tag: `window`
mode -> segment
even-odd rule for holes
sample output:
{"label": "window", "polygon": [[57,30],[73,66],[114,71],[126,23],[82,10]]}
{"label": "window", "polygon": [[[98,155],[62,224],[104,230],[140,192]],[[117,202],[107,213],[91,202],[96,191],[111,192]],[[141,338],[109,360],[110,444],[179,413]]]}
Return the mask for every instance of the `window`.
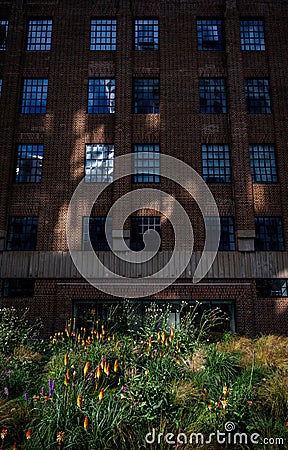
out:
{"label": "window", "polygon": [[158,144],[140,144],[138,145],[134,145],[134,175],[133,179],[134,183],[150,183],[160,182],[160,152]]}
{"label": "window", "polygon": [[5,279],[3,282],[3,297],[32,297],[34,296],[34,292],[35,280],[33,279]]}
{"label": "window", "polygon": [[113,183],[114,154],[114,145],[102,144],[87,144],[86,147],[85,179],[86,182],[98,182]]}
{"label": "window", "polygon": [[244,79],[245,86],[245,90],[247,110],[249,114],[267,114],[271,113],[271,106],[269,88],[269,83],[268,79]]}
{"label": "window", "polygon": [[256,284],[257,296],[260,297],[287,297],[287,284],[286,280],[282,279],[258,279],[260,280],[256,280]]}
{"label": "window", "polygon": [[138,79],[134,79],[133,93],[134,97],[134,107],[133,112],[137,114],[152,114],[159,113],[159,79],[146,79],[140,78]]}
{"label": "window", "polygon": [[264,144],[254,144],[249,146],[250,154],[250,164],[252,180],[253,183],[276,183],[278,182],[276,161],[274,145]]}
{"label": "window", "polygon": [[26,114],[45,114],[46,112],[47,99],[48,87],[48,79],[24,79],[23,84],[23,89],[21,109],[21,113]]}
{"label": "window", "polygon": [[31,251],[36,249],[37,230],[38,222],[38,217],[10,217],[8,227],[7,250],[12,251]]}
{"label": "window", "polygon": [[222,19],[198,19],[197,22],[197,32],[198,50],[223,50],[223,42],[222,23]]}
{"label": "window", "polygon": [[16,183],[37,183],[41,181],[42,170],[43,150],[43,145],[37,144],[22,144],[18,146],[17,154],[16,171],[16,177],[15,179]]}
{"label": "window", "polygon": [[99,78],[97,79],[90,79],[88,89],[88,113],[104,114],[108,114],[115,113],[115,79],[103,79]]}
{"label": "window", "polygon": [[217,114],[222,113],[227,113],[226,96],[225,79],[215,78],[201,78],[199,81],[200,108],[200,113],[213,113]]}
{"label": "window", "polygon": [[230,165],[229,146],[226,144],[202,144],[202,175],[205,182],[210,183],[224,183],[231,182],[231,170]]}
{"label": "window", "polygon": [[159,50],[159,39],[158,20],[152,19],[136,19],[135,22],[134,36],[135,40],[135,50]]}
{"label": "window", "polygon": [[161,238],[161,216],[147,216],[143,217],[137,216],[131,216],[131,232],[130,249],[136,251],[143,250],[144,248],[143,234],[148,230],[152,229],[157,231]]}
{"label": "window", "polygon": [[116,50],[116,20],[112,19],[92,19],[91,22],[90,46],[90,50]]}
{"label": "window", "polygon": [[240,27],[241,49],[243,50],[258,51],[265,50],[264,29],[264,24],[263,20],[240,20]]}
{"label": "window", "polygon": [[51,50],[52,30],[52,20],[46,19],[40,19],[38,20],[29,20],[28,29],[27,50]]}
{"label": "window", "polygon": [[6,20],[0,20],[0,51],[2,50],[6,50],[6,43],[8,31],[8,21]]}
{"label": "window", "polygon": [[255,217],[255,231],[256,235],[255,240],[255,251],[284,251],[284,241],[282,223],[282,219],[279,217]]}
{"label": "window", "polygon": [[[236,249],[235,235],[234,226],[234,222],[233,217],[226,216],[226,217],[222,216],[220,219],[221,232],[220,233],[219,251],[235,251]],[[206,233],[207,249],[208,251],[214,249],[213,242],[214,244],[213,233],[214,232],[218,231],[217,222],[215,221],[215,217],[205,217]]]}
{"label": "window", "polygon": [[[92,247],[95,251],[111,251],[110,247],[108,243],[112,241],[112,222],[111,218],[107,218],[102,216],[96,217],[83,217],[83,235],[82,233],[83,241],[83,250],[89,250],[88,240],[90,235],[90,239]],[[107,226],[108,240],[107,239],[105,230],[105,226]],[[107,225],[105,224],[107,220]]]}
{"label": "window", "polygon": [[0,79],[0,97],[2,94],[2,79]]}
{"label": "window", "polygon": [[[209,323],[213,325],[210,329],[211,333],[221,334],[226,331],[230,331],[235,332],[235,306],[233,300],[202,300],[202,299],[198,301],[197,307],[195,301],[189,301],[189,306],[196,308],[195,326],[199,327],[201,323],[207,315],[210,317]],[[210,322],[213,320],[214,316],[213,312],[216,308],[220,310],[217,316],[219,318],[214,325]]]}

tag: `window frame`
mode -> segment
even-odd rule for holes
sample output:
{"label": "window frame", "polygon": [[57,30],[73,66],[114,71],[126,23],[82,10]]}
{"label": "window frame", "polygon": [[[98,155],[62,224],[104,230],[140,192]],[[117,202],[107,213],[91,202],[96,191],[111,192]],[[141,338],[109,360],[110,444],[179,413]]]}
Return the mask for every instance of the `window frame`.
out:
{"label": "window frame", "polygon": [[[159,19],[150,17],[142,18],[134,18],[134,35],[133,37],[134,47],[133,47],[135,51],[159,51]],[[152,30],[151,36],[152,40],[147,40],[146,44],[144,40],[139,42],[139,35],[143,35],[143,39],[145,39],[145,34],[144,25],[151,26]],[[142,24],[144,29],[140,31],[139,29]],[[137,22],[143,22],[145,21],[150,22],[143,24]],[[150,39],[150,33],[148,33],[148,39]]]}
{"label": "window frame", "polygon": [[[46,114],[47,110],[48,94],[49,82],[48,78],[24,78],[22,84],[22,90],[21,105],[20,114]],[[31,85],[31,91],[25,90],[25,85],[27,88]],[[38,100],[40,101],[40,106],[36,105]],[[38,99],[38,92],[41,94]],[[44,83],[39,84],[40,80]],[[33,84],[33,81],[38,82]],[[31,82],[29,83],[25,84],[25,82]],[[27,95],[29,92],[29,98]],[[36,97],[34,96],[36,92]],[[40,90],[39,88],[43,88]]]}
{"label": "window frame", "polygon": [[[240,45],[242,51],[266,51],[265,26],[265,22],[263,17],[254,18],[240,18],[239,24],[240,36]],[[261,41],[261,31],[258,24],[258,26],[255,34],[251,37],[251,33],[249,30],[245,31],[245,27],[244,22],[251,22],[251,26],[255,27],[255,24],[252,25],[252,22],[262,22],[263,43]],[[248,34],[245,38],[245,32]],[[260,49],[255,47],[260,46]]]}
{"label": "window frame", "polygon": [[[117,48],[117,19],[112,17],[95,17],[90,20],[90,26],[89,47],[90,51],[115,51]],[[101,28],[105,26],[106,24],[105,36],[105,42],[102,43],[101,40],[97,43],[97,33],[105,32],[103,30],[97,31],[97,26]],[[111,37],[110,42],[106,41],[108,37],[106,36],[110,31]],[[95,35],[95,41],[93,41],[93,32]],[[110,29],[108,32],[108,25],[110,25]],[[98,46],[101,47],[103,46],[105,48],[97,48]],[[92,22],[98,22],[102,22],[98,24]],[[104,22],[112,22],[109,24]],[[94,25],[95,29],[92,28]],[[112,28],[115,27],[115,30]],[[102,39],[102,36],[99,38]]]}
{"label": "window frame", "polygon": [[[133,144],[133,168],[134,172],[132,180],[134,184],[141,183],[160,183],[160,144]],[[142,164],[143,172],[138,172]],[[144,150],[140,150],[140,148],[144,148]],[[143,170],[147,169],[147,173]],[[140,156],[142,153],[142,159]],[[147,161],[147,164],[144,162]],[[152,173],[149,171],[152,170]],[[147,180],[144,178],[147,177]]]}
{"label": "window frame", "polygon": [[[283,222],[282,217],[278,216],[257,216],[254,218],[255,226],[255,251],[285,251],[285,242],[284,235]],[[269,235],[267,231],[267,227],[272,227],[270,226],[277,227],[276,240],[274,236]],[[260,220],[264,221],[263,222],[262,227],[266,227],[263,234],[260,230],[261,225]],[[265,239],[261,241],[261,233]],[[278,223],[273,224],[272,221],[278,221]],[[278,240],[280,236],[282,239]],[[265,226],[265,221],[267,223]],[[259,233],[257,233],[259,229]],[[266,238],[269,237],[269,239]]]}
{"label": "window frame", "polygon": [[[229,144],[219,143],[208,143],[201,145],[202,169],[202,177],[207,184],[210,183],[223,183],[227,184],[232,182],[231,171],[231,167],[230,148]],[[212,159],[208,157],[211,152],[212,156]],[[221,174],[221,170],[224,170],[224,175]],[[221,165],[221,161],[223,161],[223,165]],[[214,164],[216,161],[218,165]],[[204,164],[206,161],[206,167]],[[213,174],[215,170],[216,174]],[[218,156],[216,159],[216,154]],[[217,169],[219,173],[217,174]],[[222,150],[219,148],[222,147]],[[204,172],[207,171],[207,174]]]}
{"label": "window frame", "polygon": [[[7,279],[3,279],[2,294],[3,298],[32,298],[34,297],[35,285],[35,279],[25,278],[5,278]],[[12,287],[11,288],[10,283],[15,283],[17,287]],[[17,284],[20,284],[23,283],[24,287],[23,286],[18,287]],[[24,293],[22,292],[21,294],[21,288]]]}
{"label": "window frame", "polygon": [[[159,78],[146,78],[141,77],[133,79],[133,109],[132,114],[160,114],[160,82]],[[141,89],[136,90],[136,86],[138,82],[143,82],[142,87],[141,84],[137,88],[149,86],[149,81],[152,81],[150,90],[148,88],[148,99],[145,99],[145,88],[141,93]],[[156,85],[158,91],[154,97],[154,90]],[[143,104],[141,105],[136,104],[137,100],[139,102],[143,102]],[[150,96],[150,91],[152,91],[153,96]],[[148,84],[144,84],[144,80],[148,82]],[[137,110],[140,109],[140,111]]]}
{"label": "window frame", "polygon": [[3,33],[3,41],[2,45],[0,42],[0,51],[6,51],[7,49],[7,42],[8,34],[9,24],[9,20],[5,19],[0,19],[0,32],[3,26],[4,28],[5,26],[5,37],[4,34],[4,30]]}
{"label": "window frame", "polygon": [[[274,184],[278,183],[278,171],[276,153],[274,144],[267,144],[249,144],[250,169],[252,181],[255,184]],[[258,154],[265,153],[269,154],[269,158],[265,158],[255,157],[256,151]],[[269,150],[264,150],[266,146]],[[272,165],[274,161],[274,166]],[[266,176],[266,180],[264,179]],[[256,172],[259,171],[259,173]]]}
{"label": "window frame", "polygon": [[[256,287],[257,297],[260,298],[283,298],[288,297],[287,292],[287,280],[285,279],[281,279],[275,278],[273,279],[256,279]],[[278,290],[276,285],[279,283]],[[281,285],[280,287],[281,283],[282,281],[282,287]],[[273,283],[275,284],[273,287]],[[268,290],[270,291],[268,294]],[[262,284],[262,286],[259,285]]]}
{"label": "window frame", "polygon": [[[88,142],[85,146],[85,178],[84,176],[85,183],[112,183],[114,178],[114,168],[115,148],[114,144],[102,143],[94,143],[88,144]],[[93,147],[108,147],[105,151],[109,154],[113,154],[113,158],[101,158],[103,159],[97,158],[86,158],[89,153],[93,155]],[[107,162],[107,165],[97,166],[97,161],[103,161]],[[107,172],[105,176],[103,174],[97,173],[97,169],[104,170]],[[88,168],[91,172],[95,168],[95,173],[87,173]],[[109,169],[113,168],[112,169],[112,174],[109,174]],[[94,168],[91,164],[93,164],[94,160],[96,165]],[[92,162],[91,163],[89,168],[88,161]],[[92,148],[90,152],[87,149]],[[104,177],[106,179],[100,179]],[[109,163],[112,161],[112,164]]]}
{"label": "window frame", "polygon": [[[224,51],[224,22],[222,18],[216,17],[211,17],[207,18],[203,17],[204,18],[197,18],[196,21],[197,43],[197,51]],[[203,22],[216,22],[210,25],[213,26],[217,26],[217,33],[219,36],[219,40],[214,40],[204,39],[205,31],[208,32],[208,24]],[[203,44],[211,42],[219,42],[218,47],[209,45]],[[214,33],[207,33],[213,36],[214,36]],[[203,29],[207,26],[207,30]]]}
{"label": "window frame", "polygon": [[[37,247],[38,221],[38,216],[9,216],[8,221],[7,240],[6,251],[35,251]],[[19,224],[23,227],[31,227],[30,233],[26,232],[16,232],[17,228],[17,224]],[[19,242],[17,245],[17,240]]]}
{"label": "window frame", "polygon": [[[51,51],[52,47],[53,18],[47,17],[32,17],[28,19],[27,25],[27,29],[26,42],[25,50],[29,52],[32,51]],[[40,45],[40,48],[28,48],[31,47],[36,47]],[[32,22],[41,22],[43,23],[37,23],[33,24]],[[36,27],[34,32],[33,30],[33,26]],[[33,33],[36,33],[36,36],[33,37]],[[40,38],[40,43],[36,42]],[[34,43],[33,41],[34,39],[36,40]],[[42,48],[43,45],[46,48]],[[44,22],[47,22],[46,25]],[[51,30],[48,28],[51,27]]]}
{"label": "window frame", "polygon": [[[88,93],[87,112],[89,114],[115,114],[116,110],[115,106],[116,98],[116,78],[93,77],[88,79],[88,90],[87,95]],[[109,81],[113,89],[112,89],[108,96],[105,96],[100,88],[103,86],[107,86]],[[100,84],[93,83],[92,85],[92,81],[98,81]],[[101,81],[108,82],[105,84],[101,84]],[[108,102],[112,102],[110,106],[106,106],[110,103]],[[105,102],[102,106],[103,98]],[[94,89],[98,86],[98,90]],[[92,102],[91,106],[88,102]],[[97,97],[96,94],[100,94]],[[111,111],[108,111],[110,107]],[[91,90],[89,89],[95,87]]]}
{"label": "window frame", "polygon": [[[226,79],[223,77],[200,77],[199,80],[199,98],[200,114],[228,114],[228,103],[226,83]],[[217,101],[216,90],[220,88],[219,95],[220,97]]]}
{"label": "window frame", "polygon": [[[105,216],[97,216],[82,216],[82,250],[85,251],[90,250],[89,246],[89,242],[88,238],[90,236],[90,240],[93,251],[111,251],[109,244],[109,242],[112,242],[112,218]],[[96,237],[97,235],[96,230],[92,230],[92,222],[97,222],[97,219],[100,223],[97,226],[101,228],[101,233],[98,234],[100,238],[98,243]],[[107,240],[105,232],[106,221],[107,221],[108,233],[109,233],[108,240]],[[93,231],[95,237],[91,236],[91,235]]]}
{"label": "window frame", "polygon": [[[271,100],[270,83],[268,78],[245,78],[244,81],[245,96],[246,102],[246,109],[248,114],[271,114],[272,112]],[[258,97],[254,94],[261,93],[261,80],[263,83],[263,90],[264,96]],[[264,88],[266,84],[267,88]],[[267,102],[267,105],[263,104]],[[258,82],[258,85],[255,83]],[[249,95],[252,93],[253,95]]]}
{"label": "window frame", "polygon": [[[145,229],[147,226],[147,230],[152,229],[156,230],[161,238],[161,233],[162,223],[161,216],[133,216],[133,214],[130,218],[130,249],[134,251],[140,251],[144,249],[143,236],[146,230]],[[146,218],[148,224],[142,223],[138,224],[134,222],[140,221],[144,221]],[[135,226],[139,227],[140,226],[142,230],[140,233],[135,230]],[[142,236],[142,243],[140,240],[137,236]],[[148,223],[153,220],[154,223]],[[156,225],[153,227],[149,225]],[[159,231],[156,229],[159,228]],[[159,222],[158,224],[155,222]]]}
{"label": "window frame", "polygon": [[[17,184],[34,183],[40,183],[42,178],[42,174],[44,149],[44,144],[30,144],[32,143],[26,144],[22,143],[17,145],[16,169],[14,173],[15,176],[13,181]],[[36,167],[28,167],[32,173],[33,168],[35,170],[35,174],[33,176],[31,173],[27,175],[21,175],[21,166],[20,161],[33,161],[32,157],[28,158],[28,157],[24,158],[19,156],[19,150],[23,147],[37,147],[37,153],[35,153],[36,157]],[[20,177],[25,177],[30,178],[34,177],[36,180],[21,180]],[[18,175],[17,170],[20,170]],[[40,161],[37,160],[39,157]],[[22,165],[25,166],[25,164]],[[42,155],[42,160],[41,158]]]}

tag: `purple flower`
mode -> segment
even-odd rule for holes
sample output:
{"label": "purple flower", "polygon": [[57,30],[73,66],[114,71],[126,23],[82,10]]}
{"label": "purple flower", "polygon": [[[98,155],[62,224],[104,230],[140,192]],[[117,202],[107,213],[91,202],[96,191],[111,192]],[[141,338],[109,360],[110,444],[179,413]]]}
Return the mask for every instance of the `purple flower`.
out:
{"label": "purple flower", "polygon": [[218,384],[219,387],[220,385],[221,387],[222,383],[219,379]]}
{"label": "purple flower", "polygon": [[129,389],[128,386],[124,385],[121,387],[122,392],[123,391],[127,391]]}
{"label": "purple flower", "polygon": [[48,388],[49,392],[48,393],[48,397],[51,398],[52,396],[52,394],[55,388],[55,381],[51,378],[49,378],[48,381]]}
{"label": "purple flower", "polygon": [[42,396],[45,396],[45,388],[46,387],[42,386],[41,391]]}
{"label": "purple flower", "polygon": [[9,392],[8,387],[4,387],[4,394],[8,397],[9,396]]}
{"label": "purple flower", "polygon": [[24,399],[27,403],[28,402],[28,398],[29,398],[27,391],[25,394],[24,392]]}

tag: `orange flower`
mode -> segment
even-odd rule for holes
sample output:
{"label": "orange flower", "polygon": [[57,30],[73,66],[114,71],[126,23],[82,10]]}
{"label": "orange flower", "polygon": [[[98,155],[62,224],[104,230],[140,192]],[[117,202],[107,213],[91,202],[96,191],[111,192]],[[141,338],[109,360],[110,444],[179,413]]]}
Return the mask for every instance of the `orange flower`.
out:
{"label": "orange flower", "polygon": [[2,429],[1,434],[1,438],[3,442],[8,432],[8,430],[6,429]]}
{"label": "orange flower", "polygon": [[162,334],[161,339],[162,337],[162,343],[164,344],[166,336],[165,337],[165,333],[163,330]]}
{"label": "orange flower", "polygon": [[106,362],[104,366],[104,372],[108,377],[110,373],[110,363],[108,362]]}
{"label": "orange flower", "polygon": [[64,365],[67,366],[69,362],[69,358],[68,353],[67,351],[64,357]]}
{"label": "orange flower", "polygon": [[67,386],[69,385],[69,378],[67,378],[67,374],[66,372],[64,379],[64,385]]}
{"label": "orange flower", "polygon": [[28,429],[26,433],[26,439],[29,440],[31,439],[32,430],[30,429]]}
{"label": "orange flower", "polygon": [[102,373],[101,366],[102,365],[98,364],[95,375],[97,376],[95,377],[99,380],[101,376]]}
{"label": "orange flower", "polygon": [[174,335],[174,328],[171,328],[170,333],[170,338],[173,339]]}
{"label": "orange flower", "polygon": [[12,450],[17,450],[17,445],[16,441],[13,445],[13,446]]}
{"label": "orange flower", "polygon": [[104,366],[106,362],[105,356],[103,355],[102,354],[101,361],[101,365],[102,371],[104,368]]}
{"label": "orange flower", "polygon": [[149,369],[146,369],[145,371],[145,375],[148,376],[149,372]]}
{"label": "orange flower", "polygon": [[224,396],[226,396],[228,388],[226,387],[228,386],[223,386],[223,392]]}
{"label": "orange flower", "polygon": [[68,368],[66,374],[66,376],[69,382],[70,379],[70,368]]}
{"label": "orange flower", "polygon": [[148,346],[149,344],[150,349],[152,346],[152,336],[150,336]]}
{"label": "orange flower", "polygon": [[208,407],[209,410],[211,411],[213,407],[212,404],[209,404]]}
{"label": "orange flower", "polygon": [[84,421],[84,430],[87,431],[89,426],[89,420],[88,416],[85,416]]}
{"label": "orange flower", "polygon": [[288,421],[285,423],[286,427],[288,427]]}
{"label": "orange flower", "polygon": [[116,359],[114,363],[114,372],[118,372],[119,368],[119,366],[118,359]]}
{"label": "orange flower", "polygon": [[180,365],[181,363],[181,361],[179,357],[177,360],[177,364]]}
{"label": "orange flower", "polygon": [[160,342],[161,336],[161,334],[159,330],[157,333],[157,338]]}
{"label": "orange flower", "polygon": [[83,398],[81,394],[79,394],[77,398],[77,406],[80,408],[84,407],[83,406]]}
{"label": "orange flower", "polygon": [[104,394],[104,388],[101,388],[99,394],[99,402],[103,402],[102,401]]}
{"label": "orange flower", "polygon": [[57,436],[56,440],[58,444],[58,447],[61,448],[62,448],[62,445],[64,441],[65,433],[66,432],[60,431],[58,433],[57,431]]}
{"label": "orange flower", "polygon": [[86,377],[88,372],[89,372],[90,367],[90,363],[91,362],[87,361],[84,367],[84,380]]}

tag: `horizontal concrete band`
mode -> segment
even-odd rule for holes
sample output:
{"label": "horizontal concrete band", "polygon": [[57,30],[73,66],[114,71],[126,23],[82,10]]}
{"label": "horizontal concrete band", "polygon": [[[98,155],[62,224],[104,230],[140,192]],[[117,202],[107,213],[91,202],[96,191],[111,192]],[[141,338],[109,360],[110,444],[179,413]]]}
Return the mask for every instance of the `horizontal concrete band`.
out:
{"label": "horizontal concrete band", "polygon": [[[218,252],[215,260],[205,278],[224,279],[265,278],[288,278],[288,252]],[[0,257],[0,278],[21,278],[30,277],[35,278],[68,279],[80,279],[81,277],[68,252],[39,252],[1,252]],[[95,260],[92,253],[87,252],[79,252],[79,257],[82,261],[88,276],[97,279],[109,279],[105,266],[122,277],[141,278],[158,272],[171,259],[171,252],[161,251],[154,257],[152,262],[145,264],[129,263],[114,257],[113,252],[100,252],[99,257],[105,267],[100,269],[95,264]],[[179,278],[192,279],[201,256],[201,252],[194,252],[191,257],[187,267]],[[182,266],[186,256],[180,251],[176,256],[174,261],[164,278],[168,279],[174,277]]]}

